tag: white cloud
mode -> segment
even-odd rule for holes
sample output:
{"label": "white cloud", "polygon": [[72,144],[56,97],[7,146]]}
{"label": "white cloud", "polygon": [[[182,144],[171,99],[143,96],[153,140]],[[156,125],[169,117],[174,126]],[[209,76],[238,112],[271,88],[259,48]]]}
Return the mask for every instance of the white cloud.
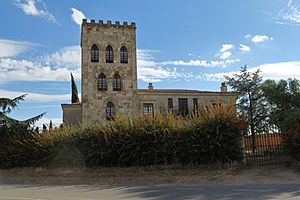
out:
{"label": "white cloud", "polygon": [[229,51],[224,51],[226,52],[222,52],[220,55],[220,59],[224,60],[230,58],[232,55],[233,54]]}
{"label": "white cloud", "polygon": [[86,19],[86,17],[83,12],[75,8],[71,8],[72,14],[71,16],[73,20],[76,24],[81,25],[83,19]]}
{"label": "white cloud", "polygon": [[139,79],[145,82],[159,82],[165,79],[175,78],[179,76],[175,68],[171,69],[166,69],[161,67],[159,62],[155,62],[155,61],[152,55],[154,53],[158,53],[159,51],[143,49],[138,49],[137,52],[137,67],[138,79]]}
{"label": "white cloud", "polygon": [[138,67],[137,72],[138,70],[138,79],[139,79],[145,82],[159,82],[163,80],[161,79],[165,79],[176,78],[177,76],[176,69],[171,70],[167,69],[164,69],[160,67],[155,68],[151,67]]}
{"label": "white cloud", "polygon": [[230,44],[223,44],[222,47],[216,55],[218,57],[223,60],[229,59],[232,55],[232,52],[230,50],[234,48],[234,45]]}
{"label": "white cloud", "polygon": [[298,0],[289,0],[285,7],[280,10],[277,14],[273,15],[273,19],[274,18],[276,23],[281,24],[300,25],[300,1]]}
{"label": "white cloud", "polygon": [[[33,16],[41,17],[46,19],[51,22],[55,23],[59,24],[58,23],[53,15],[50,12],[49,13],[45,4],[42,0],[15,0],[15,4],[18,8],[22,9],[25,14]],[[38,8],[38,6],[40,7],[44,7],[42,8]],[[38,4],[40,5],[37,5]]]}
{"label": "white cloud", "polygon": [[9,58],[0,58],[0,82],[19,81],[70,81],[70,73],[72,72],[77,80],[81,77],[80,74],[80,68],[75,69],[71,70],[67,68],[63,67],[59,67],[55,68],[45,65],[40,62],[31,61],[22,59],[20,60]]}
{"label": "white cloud", "polygon": [[141,49],[137,49],[137,63],[138,67],[154,67],[158,65],[160,65],[156,62],[155,62],[153,57],[152,54],[157,53],[159,53],[160,52],[155,50]]}
{"label": "white cloud", "polygon": [[223,44],[222,47],[215,56],[219,57],[222,60],[210,60],[212,61],[204,60],[200,60],[200,59],[184,61],[185,60],[166,61],[159,63],[162,65],[166,65],[185,66],[189,66],[208,67],[225,67],[232,64],[241,61],[238,59],[228,59],[232,56],[232,52],[230,50],[234,49],[234,45],[232,44]]}
{"label": "white cloud", "polygon": [[201,76],[201,79],[203,79],[207,81],[216,81],[221,82],[219,81],[224,81],[224,77],[226,76],[230,76],[235,73],[237,72],[220,72],[218,73],[205,73],[204,76]]}
{"label": "white cloud", "polygon": [[234,49],[234,45],[230,44],[223,44],[221,49],[220,50],[221,53],[225,52],[232,49],[233,47]]}
{"label": "white cloud", "polygon": [[[79,46],[69,46],[61,49],[56,52],[47,54],[33,60],[21,59],[16,59],[8,57],[0,58],[0,83],[12,81],[70,81],[70,73],[72,72],[74,76],[79,81],[81,76],[80,67],[81,52]],[[7,43],[11,46],[12,52],[14,49],[18,49],[19,46],[24,49],[28,48],[26,43],[21,43],[11,41]],[[7,51],[5,56],[11,56],[14,54]],[[29,46],[33,44],[28,43]],[[2,48],[0,45],[0,50]],[[0,42],[1,45],[1,39]],[[0,53],[1,56],[1,50]]]}
{"label": "white cloud", "polygon": [[252,36],[253,35],[248,34],[243,37],[247,39],[252,38]]}
{"label": "white cloud", "polygon": [[270,40],[273,40],[273,38],[266,35],[256,35],[252,37],[251,41],[255,43],[259,43]]}
{"label": "white cloud", "polygon": [[9,98],[14,98],[21,95],[26,93],[28,95],[25,97],[26,102],[49,102],[64,101],[69,100],[71,99],[70,94],[57,95],[51,94],[32,93],[25,92],[11,91],[0,89],[0,98],[4,97]]}
{"label": "white cloud", "polygon": [[240,44],[239,50],[243,52],[250,52],[251,48],[249,46],[242,44]]}
{"label": "white cloud", "polygon": [[13,57],[22,53],[29,49],[33,46],[35,46],[35,44],[29,42],[21,41],[8,40],[4,39],[0,39],[0,58],[7,57]]}
{"label": "white cloud", "polygon": [[64,67],[71,69],[78,68],[80,67],[81,57],[81,51],[80,46],[68,46],[70,47],[65,47],[54,53],[50,54],[48,54],[42,57],[42,60],[46,62],[44,63],[48,65],[53,65],[57,66]]}
{"label": "white cloud", "polygon": [[[291,62],[286,62],[274,63],[264,64],[254,67],[252,67],[248,68],[248,71],[253,72],[259,69],[261,70],[261,74],[263,77],[263,79],[272,79],[276,80],[292,78],[300,79],[300,61],[289,61]],[[205,74],[203,78],[204,79],[210,81],[220,81],[224,80],[224,76],[230,76],[233,74],[240,73],[237,71],[234,71],[230,72],[225,72],[215,73]]]}
{"label": "white cloud", "polygon": [[234,63],[239,62],[239,59],[226,59],[228,60],[223,60],[219,61],[215,60],[216,61],[198,60],[194,60],[184,61],[180,60],[174,61],[167,61],[160,63],[163,65],[167,65],[184,66],[190,66],[207,67],[216,67],[220,66],[221,67],[225,67],[229,65]]}
{"label": "white cloud", "polygon": [[264,79],[273,79],[278,80],[282,79],[295,78],[300,79],[300,61],[292,61],[288,62],[274,63],[264,64],[250,69],[248,70],[254,71],[258,69],[258,68],[262,71],[261,75],[262,74]]}

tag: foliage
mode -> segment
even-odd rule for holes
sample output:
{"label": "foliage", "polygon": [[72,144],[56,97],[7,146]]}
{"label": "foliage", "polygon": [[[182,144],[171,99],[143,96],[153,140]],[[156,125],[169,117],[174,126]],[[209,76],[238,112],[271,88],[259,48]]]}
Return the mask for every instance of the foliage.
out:
{"label": "foliage", "polygon": [[263,83],[261,87],[264,93],[264,95],[267,99],[271,107],[270,119],[272,124],[276,125],[280,131],[284,131],[289,129],[293,127],[298,123],[300,123],[300,84],[299,80],[295,79],[289,79],[287,80],[281,80],[277,82],[273,80],[267,80]]}
{"label": "foliage", "polygon": [[71,88],[72,92],[71,101],[72,105],[74,103],[79,103],[78,91],[76,83],[72,74],[71,72]]}
{"label": "foliage", "polygon": [[300,122],[299,124],[285,132],[284,136],[284,140],[286,145],[286,147],[289,153],[289,155],[291,155],[294,160],[299,161],[300,161]]}
{"label": "foliage", "polygon": [[0,167],[6,167],[29,166],[87,166],[91,167],[102,166],[138,166],[162,164],[188,164],[192,163],[197,164],[206,164],[222,162],[222,163],[240,161],[242,158],[241,142],[242,130],[245,125],[244,121],[237,117],[234,106],[224,106],[221,104],[214,107],[209,107],[206,112],[201,111],[202,114],[193,114],[185,118],[173,116],[172,113],[162,114],[158,114],[153,117],[146,117],[142,116],[131,119],[132,118],[121,119],[117,116],[115,121],[106,125],[101,125],[83,126],[79,128],[71,128],[65,127],[40,134],[33,133],[29,134],[9,135],[1,137],[0,154]]}
{"label": "foliage", "polygon": [[11,112],[11,110],[16,108],[18,103],[21,101],[24,101],[24,99],[26,95],[26,94],[19,96],[13,99],[7,98],[0,98],[0,107],[2,111],[2,113],[7,114]]}
{"label": "foliage", "polygon": [[233,90],[239,94],[239,98],[237,102],[237,108],[240,115],[245,118],[249,126],[250,132],[253,136],[259,133],[267,132],[269,127],[268,120],[268,104],[260,87],[261,81],[262,81],[262,77],[259,69],[254,72],[247,71],[247,66],[241,67],[240,74],[234,74],[233,77],[226,76],[227,84],[232,87]]}
{"label": "foliage", "polygon": [[13,109],[17,108],[18,104],[22,101],[24,101],[26,94],[24,94],[13,99],[7,98],[0,98],[0,134],[12,134],[20,132],[26,132],[26,130],[30,129],[30,125],[32,125],[37,121],[43,117],[45,113],[40,114],[31,118],[24,120],[17,120],[9,117],[8,115]]}

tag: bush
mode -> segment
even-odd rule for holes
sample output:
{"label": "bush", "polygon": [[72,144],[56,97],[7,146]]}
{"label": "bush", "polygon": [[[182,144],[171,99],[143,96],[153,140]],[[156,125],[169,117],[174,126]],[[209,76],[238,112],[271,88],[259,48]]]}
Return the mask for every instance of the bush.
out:
{"label": "bush", "polygon": [[284,137],[285,145],[289,154],[290,155],[293,157],[291,158],[297,161],[300,161],[300,124],[299,124],[293,128],[288,130],[284,135]]}
{"label": "bush", "polygon": [[25,134],[10,135],[1,138],[0,157],[0,167],[7,167],[30,166],[85,166],[89,167],[106,166],[141,166],[163,164],[202,164],[225,163],[242,160],[242,152],[241,141],[242,131],[245,126],[244,120],[238,118],[235,112],[234,106],[223,106],[221,104],[215,107],[210,107],[203,111],[192,114],[186,118],[175,116],[170,113],[164,114],[158,114],[153,117],[142,117],[122,119],[117,118],[116,121],[106,125],[101,125],[83,126],[79,128],[64,128],[53,131],[40,134],[33,133]]}

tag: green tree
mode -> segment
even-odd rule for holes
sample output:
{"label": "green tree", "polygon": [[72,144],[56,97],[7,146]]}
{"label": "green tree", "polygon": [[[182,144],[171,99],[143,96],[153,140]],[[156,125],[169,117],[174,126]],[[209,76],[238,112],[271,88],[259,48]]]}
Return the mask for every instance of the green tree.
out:
{"label": "green tree", "polygon": [[72,74],[71,72],[71,88],[72,92],[71,101],[72,105],[74,103],[79,103],[78,91],[76,83]]}
{"label": "green tree", "polygon": [[242,116],[246,121],[248,125],[248,131],[252,136],[253,151],[255,148],[255,136],[259,133],[267,132],[269,127],[268,124],[268,114],[269,112],[267,102],[260,87],[262,81],[262,77],[259,69],[254,72],[250,72],[247,70],[247,66],[241,68],[240,73],[235,74],[231,77],[225,76],[227,83],[233,90],[239,94],[239,97],[237,101],[237,110],[240,116]]}
{"label": "green tree", "polygon": [[286,80],[281,80],[277,82],[274,80],[266,80],[261,86],[263,92],[269,103],[271,107],[270,119],[271,123],[275,125],[279,130],[279,131],[283,131],[289,129],[293,127],[298,123],[300,123],[300,84],[299,80],[295,79],[290,79]]}
{"label": "green tree", "polygon": [[53,127],[52,119],[51,121],[50,119],[49,127],[49,131],[52,131]]}
{"label": "green tree", "polygon": [[20,103],[22,100],[23,102],[26,95],[27,94],[22,95],[12,99],[8,98],[0,98],[0,132],[2,133],[6,132],[11,129],[20,129],[22,128],[27,129],[37,121],[43,117],[45,113],[43,113],[41,114],[25,120],[20,120],[14,119],[8,116],[8,115],[12,110],[17,108],[19,103]]}

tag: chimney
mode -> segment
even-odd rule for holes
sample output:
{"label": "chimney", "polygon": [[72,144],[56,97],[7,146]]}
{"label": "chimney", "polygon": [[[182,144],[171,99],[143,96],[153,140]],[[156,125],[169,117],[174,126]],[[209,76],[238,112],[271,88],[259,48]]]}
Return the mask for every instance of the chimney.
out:
{"label": "chimney", "polygon": [[226,93],[227,92],[227,88],[226,83],[222,82],[224,83],[221,83],[221,87],[220,88],[222,93]]}
{"label": "chimney", "polygon": [[149,83],[148,88],[149,90],[153,90],[154,88],[153,89],[153,84],[151,83]]}

